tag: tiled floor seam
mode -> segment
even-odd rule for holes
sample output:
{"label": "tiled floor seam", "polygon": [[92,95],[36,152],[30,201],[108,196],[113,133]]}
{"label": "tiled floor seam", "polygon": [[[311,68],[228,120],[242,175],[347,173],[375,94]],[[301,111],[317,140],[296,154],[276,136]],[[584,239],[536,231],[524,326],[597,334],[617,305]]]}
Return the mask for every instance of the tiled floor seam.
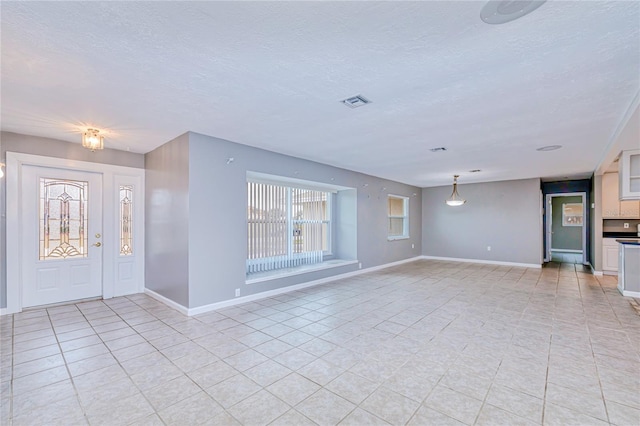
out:
{"label": "tiled floor seam", "polygon": [[[598,363],[594,361],[597,376],[600,393],[603,403],[608,422],[611,424],[611,419],[609,415],[609,410],[602,385]],[[589,339],[589,343],[591,350],[592,355],[595,361],[595,353],[593,349],[593,341],[591,335],[591,326],[587,323],[587,334]],[[607,303],[616,316],[615,310],[613,309],[608,297],[608,296],[602,287],[603,291],[603,295],[607,301]],[[581,302],[582,300],[582,291],[579,287],[579,291],[581,292]]]}

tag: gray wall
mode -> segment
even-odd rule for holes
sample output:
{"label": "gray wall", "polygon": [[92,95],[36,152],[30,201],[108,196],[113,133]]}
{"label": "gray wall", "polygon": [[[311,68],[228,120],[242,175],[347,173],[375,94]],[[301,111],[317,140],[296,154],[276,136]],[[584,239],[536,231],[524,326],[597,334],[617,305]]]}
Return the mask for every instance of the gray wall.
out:
{"label": "gray wall", "polygon": [[[426,188],[422,189],[423,217],[422,223],[423,255],[431,256],[535,264],[541,264],[542,252],[542,233],[540,199],[541,195],[539,178],[474,184],[459,184],[458,190],[462,198],[466,199],[467,203],[458,207],[446,206],[445,201],[451,194],[452,186]],[[487,246],[491,246],[491,251],[487,251]]]}
{"label": "gray wall", "polygon": [[[188,255],[188,303],[183,303],[184,283],[179,280],[164,283],[177,288],[163,287],[161,294],[191,308],[235,298],[235,289],[240,288],[243,296],[323,278],[358,269],[357,265],[328,269],[261,283],[245,284],[246,236],[246,172],[250,171],[337,185],[357,188],[357,247],[358,259],[365,268],[384,264],[417,256],[421,254],[421,192],[419,188],[313,162],[194,133],[189,133],[188,171],[180,167],[180,174],[188,173],[188,249],[181,240],[180,256]],[[387,193],[410,196],[410,240],[387,241]],[[160,234],[154,241],[149,238],[151,224],[147,222],[147,288],[157,288],[154,278],[172,274],[170,263],[153,261],[149,256],[157,249],[153,246],[169,244],[168,235]],[[151,171],[151,158],[160,154],[155,151],[167,149],[162,147],[147,155],[147,193],[159,189],[153,175],[162,173],[164,167],[176,171],[173,165],[156,162]],[[180,198],[166,198],[172,203],[186,203]],[[147,212],[154,210],[156,205],[148,203]],[[340,224],[353,230],[354,225]],[[226,164],[232,156],[235,161]],[[178,193],[185,190],[182,184]]]}
{"label": "gray wall", "polygon": [[582,203],[582,197],[578,196],[556,196],[552,198],[552,225],[551,249],[578,250],[582,251],[582,226],[563,226],[563,204],[570,203]]}
{"label": "gray wall", "polygon": [[[53,139],[7,132],[0,132],[0,162],[6,163],[6,152],[23,153],[81,161],[140,168],[144,168],[144,155],[111,149],[93,152],[84,148],[78,143],[72,143]],[[6,181],[3,177],[0,181],[0,307],[6,308]],[[77,141],[80,142],[80,134]],[[104,143],[108,144],[108,140]]]}
{"label": "gray wall", "polygon": [[145,283],[147,288],[184,306],[189,306],[189,243],[190,231],[197,230],[190,220],[190,180],[189,176],[190,160],[189,137],[185,134],[165,144],[145,155]]}

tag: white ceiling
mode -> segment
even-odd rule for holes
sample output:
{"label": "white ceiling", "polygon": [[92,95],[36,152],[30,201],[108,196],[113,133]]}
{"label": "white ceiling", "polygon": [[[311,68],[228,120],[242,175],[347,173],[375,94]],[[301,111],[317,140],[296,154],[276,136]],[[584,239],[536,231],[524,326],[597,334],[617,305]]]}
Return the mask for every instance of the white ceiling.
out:
{"label": "white ceiling", "polygon": [[[88,126],[107,130],[107,147],[145,153],[188,130],[425,187],[450,184],[454,173],[461,174],[460,183],[539,177],[547,179],[590,175],[604,157],[612,136],[640,88],[640,3],[636,1],[549,1],[528,16],[502,25],[487,25],[478,18],[484,1],[413,2],[1,2],[2,130],[80,142],[79,132]],[[355,110],[338,101],[360,93],[373,102]],[[564,147],[556,152],[537,152],[535,148],[556,143]],[[445,146],[449,151],[435,154],[429,148]],[[482,169],[481,173],[469,174],[470,169]]]}

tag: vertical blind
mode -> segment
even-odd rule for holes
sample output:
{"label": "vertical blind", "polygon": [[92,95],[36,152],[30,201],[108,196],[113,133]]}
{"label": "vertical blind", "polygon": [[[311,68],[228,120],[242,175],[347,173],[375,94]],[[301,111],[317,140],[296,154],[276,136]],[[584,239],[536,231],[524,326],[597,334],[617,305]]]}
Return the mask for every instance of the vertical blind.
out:
{"label": "vertical blind", "polygon": [[330,199],[330,193],[319,191],[248,181],[248,207],[247,214],[248,234],[246,270],[247,274],[294,267],[302,265],[322,262],[323,252],[328,250],[330,221],[328,204]]}

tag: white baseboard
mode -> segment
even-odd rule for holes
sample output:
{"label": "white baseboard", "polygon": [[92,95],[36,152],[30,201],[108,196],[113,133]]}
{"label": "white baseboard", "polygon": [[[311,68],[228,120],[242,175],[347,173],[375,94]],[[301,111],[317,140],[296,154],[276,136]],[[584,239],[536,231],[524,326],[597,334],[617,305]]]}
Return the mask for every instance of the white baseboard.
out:
{"label": "white baseboard", "polygon": [[372,267],[320,279],[289,286],[245,296],[188,309],[188,315],[190,316],[204,313],[219,309],[253,301],[266,298],[285,293],[323,284],[330,282],[355,276],[415,261],[422,257],[417,257],[411,258]]}
{"label": "white baseboard", "polygon": [[596,276],[602,276],[604,275],[603,271],[599,271],[593,270],[593,275]]}
{"label": "white baseboard", "polygon": [[421,256],[422,259],[439,260],[458,262],[472,263],[485,264],[497,265],[518,267],[533,268],[542,268],[542,264],[533,264],[512,262],[498,261],[475,259],[453,258],[449,257],[429,256],[423,255],[425,256]]}
{"label": "white baseboard", "polygon": [[0,316],[3,316],[8,314],[8,309],[6,308],[0,308]]}
{"label": "white baseboard", "polygon": [[619,285],[617,288],[620,293],[624,296],[627,297],[640,298],[640,292],[625,290],[621,289]]}
{"label": "white baseboard", "polygon": [[411,258],[372,267],[311,281],[267,291],[201,306],[192,308],[188,308],[173,301],[149,289],[145,289],[144,292],[157,300],[166,304],[184,314],[190,316],[201,314],[223,308],[254,301],[302,289],[363,274],[415,261],[421,259],[421,256]]}
{"label": "white baseboard", "polygon": [[371,272],[384,269],[395,266],[397,266],[408,263],[413,262],[417,260],[420,260],[424,257],[420,256],[415,257],[401,260],[376,266],[370,267],[350,273],[344,275],[352,274],[350,276]]}
{"label": "white baseboard", "polygon": [[178,311],[183,314],[188,315],[188,308],[182,305],[181,305],[174,301],[165,297],[154,291],[147,288],[145,288],[144,293],[157,300]]}
{"label": "white baseboard", "polygon": [[551,251],[552,252],[568,253],[577,254],[581,254],[584,252],[581,250],[563,249],[556,249],[552,248]]}

